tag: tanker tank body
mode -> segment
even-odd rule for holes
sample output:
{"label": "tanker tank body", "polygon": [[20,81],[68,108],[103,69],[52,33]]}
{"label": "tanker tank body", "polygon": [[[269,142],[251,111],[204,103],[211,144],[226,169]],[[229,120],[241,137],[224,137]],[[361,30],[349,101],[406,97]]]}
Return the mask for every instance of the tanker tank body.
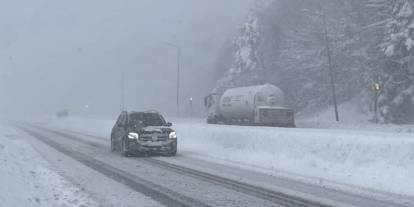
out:
{"label": "tanker tank body", "polygon": [[270,84],[263,84],[265,85],[260,85],[227,89],[222,89],[221,94],[218,89],[214,90],[210,95],[206,97],[205,102],[209,112],[207,120],[208,123],[242,124],[257,125],[286,126],[294,126],[293,112],[294,111],[285,107],[283,92],[275,86]]}

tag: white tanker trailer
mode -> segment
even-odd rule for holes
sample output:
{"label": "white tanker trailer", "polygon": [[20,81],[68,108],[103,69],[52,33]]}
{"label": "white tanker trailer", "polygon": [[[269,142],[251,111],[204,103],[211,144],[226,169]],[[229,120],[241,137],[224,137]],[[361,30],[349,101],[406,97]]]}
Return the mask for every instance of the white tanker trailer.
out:
{"label": "white tanker trailer", "polygon": [[285,107],[283,92],[276,86],[269,84],[255,86],[231,88],[232,89],[213,90],[205,99],[205,105],[208,110],[208,114],[207,123],[212,124],[217,124],[221,123],[226,124],[244,124],[255,125],[272,126],[295,127],[293,110]]}

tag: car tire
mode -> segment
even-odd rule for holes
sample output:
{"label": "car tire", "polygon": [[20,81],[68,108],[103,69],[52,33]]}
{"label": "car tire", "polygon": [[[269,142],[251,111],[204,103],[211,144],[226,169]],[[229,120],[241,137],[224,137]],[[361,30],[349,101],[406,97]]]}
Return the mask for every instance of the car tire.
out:
{"label": "car tire", "polygon": [[110,143],[111,141],[110,146],[111,152],[115,152],[116,150],[114,146],[112,138],[111,139]]}
{"label": "car tire", "polygon": [[121,150],[121,154],[125,157],[129,157],[130,154],[129,151],[128,147],[126,143],[126,139],[124,138],[122,139]]}
{"label": "car tire", "polygon": [[112,135],[110,141],[111,143],[110,144],[111,152],[115,152],[117,149],[114,143]]}
{"label": "car tire", "polygon": [[175,150],[173,151],[168,153],[167,156],[171,157],[176,156],[177,152],[177,150]]}

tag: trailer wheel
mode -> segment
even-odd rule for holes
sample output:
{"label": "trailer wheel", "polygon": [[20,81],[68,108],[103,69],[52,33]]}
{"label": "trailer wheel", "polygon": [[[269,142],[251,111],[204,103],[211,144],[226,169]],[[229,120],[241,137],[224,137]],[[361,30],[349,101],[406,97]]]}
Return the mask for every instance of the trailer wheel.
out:
{"label": "trailer wheel", "polygon": [[216,117],[210,118],[211,117],[207,118],[207,123],[210,124],[217,124],[217,120]]}
{"label": "trailer wheel", "polygon": [[166,155],[169,157],[171,157],[176,156],[177,152],[177,150],[170,152]]}

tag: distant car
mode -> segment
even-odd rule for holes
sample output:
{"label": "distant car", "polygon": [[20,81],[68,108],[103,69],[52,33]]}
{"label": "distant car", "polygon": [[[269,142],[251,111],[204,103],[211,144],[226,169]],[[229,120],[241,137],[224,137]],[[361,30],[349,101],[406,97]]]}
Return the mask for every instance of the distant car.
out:
{"label": "distant car", "polygon": [[111,152],[120,151],[125,156],[142,154],[147,153],[158,153],[163,155],[174,156],[177,152],[177,133],[171,128],[172,124],[170,122],[166,122],[162,115],[155,111],[141,112],[131,112],[123,111],[119,116],[111,133]]}
{"label": "distant car", "polygon": [[61,110],[56,113],[56,117],[59,118],[64,118],[69,116],[69,110],[68,109],[64,109],[62,110]]}

